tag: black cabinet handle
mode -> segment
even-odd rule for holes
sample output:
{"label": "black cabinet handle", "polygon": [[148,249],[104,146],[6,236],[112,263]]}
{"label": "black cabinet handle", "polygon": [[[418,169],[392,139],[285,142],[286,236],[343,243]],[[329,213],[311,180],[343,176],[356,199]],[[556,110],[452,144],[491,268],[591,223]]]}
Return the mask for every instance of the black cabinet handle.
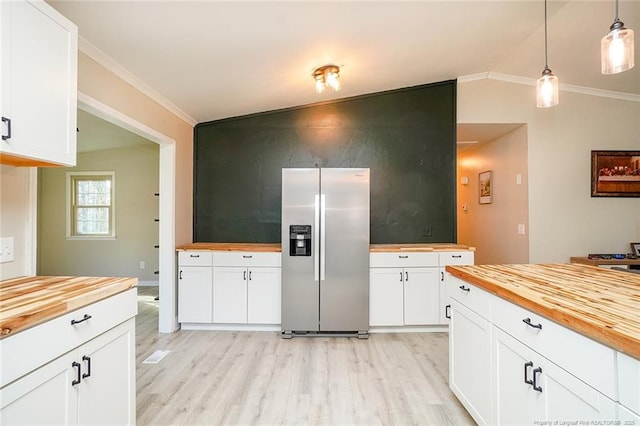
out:
{"label": "black cabinet handle", "polygon": [[542,389],[541,387],[537,385],[537,374],[542,372],[542,368],[540,367],[533,369],[533,379],[532,383],[533,389],[537,391],[542,393]]}
{"label": "black cabinet handle", "polygon": [[400,282],[403,282],[403,274],[404,273],[400,272]]}
{"label": "black cabinet handle", "polygon": [[243,280],[245,280],[246,282],[247,278],[247,272],[246,269],[243,273]]}
{"label": "black cabinet handle", "polygon": [[531,327],[536,328],[541,330],[542,328],[542,324],[534,324],[532,323],[530,318],[526,318],[522,320],[524,323]]}
{"label": "black cabinet handle", "polygon": [[249,274],[249,280],[252,280],[252,272],[250,269]]}
{"label": "black cabinet handle", "polygon": [[81,364],[79,363],[74,361],[72,364],[72,368],[76,368],[77,371],[76,376],[76,380],[75,378],[72,382],[72,386],[74,386],[80,383],[81,383]]}
{"label": "black cabinet handle", "polygon": [[452,258],[462,258],[462,255],[452,255]]}
{"label": "black cabinet handle", "polygon": [[87,314],[84,314],[83,318],[79,320],[72,319],[71,321],[71,325],[73,325],[81,323],[88,320],[92,318],[92,316]]}
{"label": "black cabinet handle", "polygon": [[252,255],[243,255],[243,258],[248,259],[252,258]]}
{"label": "black cabinet handle", "polygon": [[528,379],[528,369],[533,366],[533,362],[529,361],[524,364],[524,383],[531,385],[533,385],[534,382],[533,381]]}
{"label": "black cabinet handle", "polygon": [[405,271],[405,282],[409,281],[408,280],[408,271]]}
{"label": "black cabinet handle", "polygon": [[446,305],[445,308],[445,316],[447,319],[451,319],[450,311],[451,305]]}
{"label": "black cabinet handle", "polygon": [[408,255],[399,255],[399,258],[402,259],[408,259]]}
{"label": "black cabinet handle", "polygon": [[85,356],[82,357],[82,360],[86,362],[87,366],[87,373],[82,374],[82,379],[87,378],[91,376],[91,359],[90,357],[85,355]]}
{"label": "black cabinet handle", "polygon": [[441,280],[443,283],[444,279],[444,272],[441,272]]}
{"label": "black cabinet handle", "polygon": [[201,255],[197,255],[191,254],[190,257],[193,258],[199,258],[200,256]]}
{"label": "black cabinet handle", "polygon": [[464,287],[466,286],[462,285],[458,287],[460,288],[460,289],[467,292],[470,292],[470,288],[468,287]]}
{"label": "black cabinet handle", "polygon": [[11,119],[10,119],[6,117],[2,117],[2,121],[3,123],[6,122],[7,124],[7,133],[5,136],[3,133],[2,137],[2,140],[7,140],[11,138]]}

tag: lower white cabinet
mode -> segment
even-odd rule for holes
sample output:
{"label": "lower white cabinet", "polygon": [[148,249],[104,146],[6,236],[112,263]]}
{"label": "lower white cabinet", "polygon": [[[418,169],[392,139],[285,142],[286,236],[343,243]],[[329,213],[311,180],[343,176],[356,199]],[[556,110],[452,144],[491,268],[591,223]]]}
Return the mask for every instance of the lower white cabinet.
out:
{"label": "lower white cabinet", "polygon": [[251,324],[264,325],[280,325],[281,301],[281,282],[280,253],[251,252],[181,251],[178,255],[178,321],[188,328],[190,324],[207,325]]}
{"label": "lower white cabinet", "polygon": [[498,424],[522,424],[529,423],[533,420],[581,420],[585,421],[602,420],[612,420],[616,418],[616,403],[604,395],[558,366],[500,329],[495,328],[493,334],[493,345],[496,370],[496,379],[495,416],[494,421]]}
{"label": "lower white cabinet", "polygon": [[492,375],[491,354],[491,325],[489,321],[455,300],[451,300],[451,319],[449,327],[449,380],[450,388],[467,409],[478,424],[491,424]]}
{"label": "lower white cabinet", "polygon": [[0,424],[6,425],[19,424],[111,424],[128,425],[135,424],[135,320],[132,318],[40,367],[0,389]]}

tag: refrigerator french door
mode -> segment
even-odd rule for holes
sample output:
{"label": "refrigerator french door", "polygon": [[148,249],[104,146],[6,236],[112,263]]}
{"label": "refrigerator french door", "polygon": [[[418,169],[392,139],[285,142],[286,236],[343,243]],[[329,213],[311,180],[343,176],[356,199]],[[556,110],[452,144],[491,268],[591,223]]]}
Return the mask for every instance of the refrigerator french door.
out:
{"label": "refrigerator french door", "polygon": [[369,326],[369,291],[370,175],[369,169],[340,168],[323,168],[317,169],[288,168],[282,170],[282,327],[283,338],[299,333],[352,333],[366,338]]}

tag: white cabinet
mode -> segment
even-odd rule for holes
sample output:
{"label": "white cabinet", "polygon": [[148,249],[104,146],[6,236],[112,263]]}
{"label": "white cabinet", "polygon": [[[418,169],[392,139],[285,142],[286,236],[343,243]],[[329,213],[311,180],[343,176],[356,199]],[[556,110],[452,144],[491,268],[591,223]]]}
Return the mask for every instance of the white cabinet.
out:
{"label": "white cabinet", "polygon": [[18,165],[41,165],[45,163],[72,166],[76,164],[77,67],[77,27],[45,2],[38,0],[0,1],[2,63],[1,68],[1,90],[0,107],[2,118],[2,140],[0,144],[0,158],[3,163]]}
{"label": "white cabinet", "polygon": [[407,254],[389,253],[371,253],[370,258],[370,279],[369,310],[370,326],[434,325],[439,323],[439,302],[438,253],[411,253]]}
{"label": "white cabinet", "polygon": [[200,252],[184,251],[178,253],[178,320],[182,323],[211,323],[213,320],[213,284],[211,262],[211,253],[204,251]]}
{"label": "white cabinet", "polygon": [[618,351],[617,353],[617,372],[619,391],[619,401],[623,408],[631,412],[640,418],[640,360],[631,357]]}
{"label": "white cabinet", "polygon": [[178,292],[179,320],[185,328],[216,328],[215,324],[233,327],[246,324],[265,325],[276,325],[280,324],[281,300],[281,253],[264,252],[216,251],[179,251],[178,256],[179,269]]}
{"label": "white cabinet", "polygon": [[446,270],[447,265],[474,265],[474,251],[461,251],[459,252],[438,252],[439,259],[440,289],[439,318],[440,324],[448,324],[450,317],[450,306],[448,290],[450,286],[448,283],[452,276]]}
{"label": "white cabinet", "polygon": [[492,395],[493,373],[491,358],[491,325],[488,319],[490,310],[490,299],[487,293],[473,286],[467,286],[468,292],[461,290],[464,297],[451,299],[449,338],[449,383],[452,390],[478,424],[491,424],[491,401]]}
{"label": "white cabinet", "polygon": [[493,347],[495,351],[496,375],[495,424],[527,424],[535,420],[546,420],[550,421],[571,419],[578,420],[612,420],[616,418],[616,406],[615,402],[533,350],[496,327],[493,333]]}
{"label": "white cabinet", "polygon": [[[130,290],[1,340],[3,377],[0,392],[0,424],[135,424],[135,334],[136,290]],[[70,319],[82,319],[74,325]]]}

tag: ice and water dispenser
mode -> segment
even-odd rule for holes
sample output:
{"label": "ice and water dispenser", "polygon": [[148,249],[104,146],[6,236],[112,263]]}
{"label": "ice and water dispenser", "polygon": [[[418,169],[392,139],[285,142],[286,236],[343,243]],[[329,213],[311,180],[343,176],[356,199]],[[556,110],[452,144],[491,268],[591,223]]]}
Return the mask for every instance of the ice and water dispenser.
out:
{"label": "ice and water dispenser", "polygon": [[290,256],[311,256],[311,225],[290,225]]}

